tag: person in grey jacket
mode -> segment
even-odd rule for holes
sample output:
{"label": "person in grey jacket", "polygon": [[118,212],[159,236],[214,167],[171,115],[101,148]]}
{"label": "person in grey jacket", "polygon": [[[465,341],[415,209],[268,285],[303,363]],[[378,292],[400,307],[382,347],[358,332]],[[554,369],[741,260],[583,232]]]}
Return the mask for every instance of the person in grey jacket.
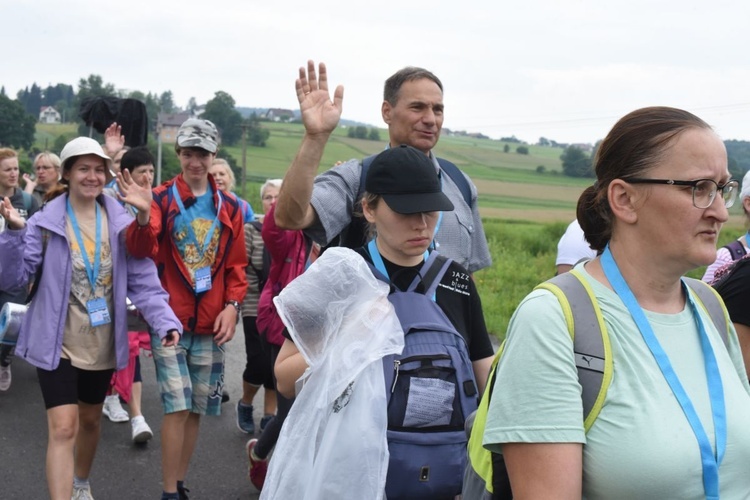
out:
{"label": "person in grey jacket", "polygon": [[179,342],[182,326],[168,304],[168,296],[161,286],[154,263],[148,259],[136,259],[126,252],[124,232],[133,219],[117,201],[101,194],[103,187],[110,178],[110,160],[94,140],[80,136],[69,142],[62,151],[62,187],[50,196],[43,209],[26,223],[5,197],[0,204],[0,215],[6,220],[7,230],[0,235],[0,287],[26,285],[35,279],[39,280],[38,288],[22,322],[16,349],[17,356],[36,367],[47,413],[49,430],[46,469],[50,497],[54,499],[92,499],[88,479],[98,443],[103,402],[114,370],[124,368],[128,361],[126,295],[135,304],[166,347]]}
{"label": "person in grey jacket", "polygon": [[[323,246],[330,244],[343,231],[349,233],[361,218],[355,216],[361,209],[363,160],[354,159],[340,164],[316,176],[321,163],[325,147],[341,116],[344,90],[342,86],[335,87],[332,100],[329,92],[326,66],[321,62],[317,74],[313,61],[308,61],[307,70],[301,67],[295,84],[304,132],[298,151],[286,174],[276,207],[276,222],[281,228],[291,230],[302,229],[315,241]],[[435,232],[435,248],[473,273],[493,264],[478,209],[476,187],[465,173],[458,171],[471,194],[469,203],[463,198],[462,189],[446,168],[448,162],[437,157],[434,150],[439,140],[444,118],[443,85],[437,76],[423,68],[405,67],[394,74],[385,81],[381,111],[382,117],[388,128],[388,148],[406,144],[419,150],[431,160],[440,178],[442,190],[454,205],[454,210],[443,214]],[[348,235],[341,244],[355,249],[365,243],[363,238],[353,242]]]}

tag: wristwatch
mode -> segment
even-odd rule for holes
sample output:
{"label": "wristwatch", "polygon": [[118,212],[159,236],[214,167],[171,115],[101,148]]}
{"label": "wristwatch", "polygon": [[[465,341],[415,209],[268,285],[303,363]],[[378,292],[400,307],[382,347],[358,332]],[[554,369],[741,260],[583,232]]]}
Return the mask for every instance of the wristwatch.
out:
{"label": "wristwatch", "polygon": [[241,306],[239,302],[235,300],[229,300],[225,302],[225,307],[229,305],[232,305],[236,310],[238,315],[240,314],[241,310]]}

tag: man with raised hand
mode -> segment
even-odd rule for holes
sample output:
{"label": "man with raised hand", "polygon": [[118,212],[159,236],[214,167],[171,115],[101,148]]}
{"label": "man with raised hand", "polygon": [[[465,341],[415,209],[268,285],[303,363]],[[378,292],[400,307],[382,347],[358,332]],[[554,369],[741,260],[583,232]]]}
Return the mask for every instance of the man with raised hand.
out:
{"label": "man with raised hand", "polygon": [[[152,338],[152,348],[165,414],[162,426],[162,449],[163,499],[187,499],[184,481],[197,439],[201,415],[219,415],[224,381],[224,344],[234,336],[240,305],[246,292],[244,228],[241,208],[235,196],[218,189],[209,171],[218,148],[218,130],[209,120],[191,118],[183,123],[177,134],[176,149],[182,170],[175,178],[152,190],[137,185],[127,170],[117,175],[122,200],[137,208],[136,219],[128,229],[127,238],[128,250],[137,257],[150,257],[156,262],[162,284],[170,296],[170,305],[186,330],[177,347],[166,348]],[[200,496],[211,497],[209,491]]]}
{"label": "man with raised hand", "polygon": [[[300,68],[296,88],[305,131],[298,153],[286,173],[275,212],[276,224],[287,229],[304,229],[316,242],[326,245],[346,229],[344,246],[361,247],[363,233],[359,222],[353,223],[353,217],[360,209],[358,198],[363,194],[362,169],[369,164],[369,159],[348,161],[316,176],[326,143],[339,121],[342,112],[343,86],[336,87],[332,101],[329,95],[326,67],[321,62],[317,76],[313,60],[308,62],[307,70]],[[440,175],[443,191],[454,204],[455,210],[442,215],[434,242],[442,254],[452,258],[473,273],[492,264],[477,205],[477,191],[471,180],[451,163],[435,156],[432,151],[438,141],[444,118],[443,90],[442,83],[434,74],[422,68],[405,67],[386,80],[381,112],[389,132],[389,148],[406,144],[418,149],[431,158]]]}

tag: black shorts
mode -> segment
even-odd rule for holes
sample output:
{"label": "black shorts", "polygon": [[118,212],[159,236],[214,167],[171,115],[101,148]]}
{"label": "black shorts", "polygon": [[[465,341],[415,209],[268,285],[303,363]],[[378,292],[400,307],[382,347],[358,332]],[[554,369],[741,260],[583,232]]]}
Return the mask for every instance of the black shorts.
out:
{"label": "black shorts", "polygon": [[62,358],[57,369],[50,371],[37,368],[38,377],[46,409],[69,404],[77,404],[81,402],[88,404],[95,405],[103,403],[107,394],[114,369],[91,371],[73,367],[69,359]]}

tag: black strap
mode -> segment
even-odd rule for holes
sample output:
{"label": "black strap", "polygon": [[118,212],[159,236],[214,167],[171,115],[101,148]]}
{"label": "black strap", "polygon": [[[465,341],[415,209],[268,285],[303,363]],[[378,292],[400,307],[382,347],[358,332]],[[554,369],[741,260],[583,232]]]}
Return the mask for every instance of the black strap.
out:
{"label": "black strap", "polygon": [[744,246],[740,240],[733,240],[735,241],[723,246],[729,251],[732,261],[737,260],[744,256],[747,253]]}

